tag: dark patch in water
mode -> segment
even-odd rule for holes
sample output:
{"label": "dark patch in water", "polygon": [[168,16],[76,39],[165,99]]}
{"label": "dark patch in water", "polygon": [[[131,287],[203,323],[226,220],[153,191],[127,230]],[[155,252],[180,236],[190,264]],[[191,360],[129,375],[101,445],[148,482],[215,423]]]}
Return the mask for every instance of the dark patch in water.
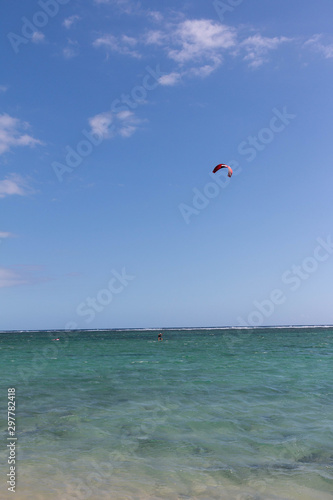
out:
{"label": "dark patch in water", "polygon": [[326,455],[326,456],[319,452],[313,452],[312,454],[306,455],[298,460],[299,463],[305,463],[309,464],[312,463],[328,465],[332,465],[333,463],[333,455]]}
{"label": "dark patch in water", "polygon": [[291,463],[279,463],[277,464],[254,464],[250,465],[250,468],[253,469],[270,471],[277,470],[294,470],[299,468],[299,465]]}

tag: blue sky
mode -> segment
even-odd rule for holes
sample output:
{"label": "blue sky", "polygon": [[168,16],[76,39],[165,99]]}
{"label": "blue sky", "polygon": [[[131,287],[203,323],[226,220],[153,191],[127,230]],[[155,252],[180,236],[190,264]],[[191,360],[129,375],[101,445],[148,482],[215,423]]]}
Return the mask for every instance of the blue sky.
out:
{"label": "blue sky", "polygon": [[[332,228],[332,146],[333,6],[330,0],[278,2],[236,0],[176,2],[117,0],[39,0],[19,6],[6,2],[1,19],[2,41],[0,87],[0,212],[0,329],[96,328],[306,324],[332,324],[333,233]],[[225,170],[212,174],[215,165],[222,162],[231,165],[235,172],[229,180]]]}

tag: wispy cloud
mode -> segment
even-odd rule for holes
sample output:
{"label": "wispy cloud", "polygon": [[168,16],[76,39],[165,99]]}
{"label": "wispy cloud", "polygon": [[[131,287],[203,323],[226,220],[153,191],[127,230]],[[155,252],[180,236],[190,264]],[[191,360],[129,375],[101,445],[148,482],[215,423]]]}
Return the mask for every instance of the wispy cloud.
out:
{"label": "wispy cloud", "polygon": [[100,4],[109,4],[119,6],[125,5],[130,3],[129,0],[94,0],[95,3]]}
{"label": "wispy cloud", "polygon": [[8,90],[8,86],[4,85],[0,85],[0,92],[6,92]]}
{"label": "wispy cloud", "polygon": [[316,34],[303,44],[307,47],[309,47],[313,50],[322,54],[325,58],[330,59],[328,58],[333,58],[333,43],[326,43],[326,44],[323,42],[324,36],[320,34]]}
{"label": "wispy cloud", "polygon": [[280,46],[282,44],[293,41],[293,39],[281,36],[272,38],[260,36],[262,35],[258,34],[255,35],[247,38],[241,43],[241,47],[246,51],[246,55],[244,56],[244,60],[248,62],[251,67],[256,68],[262,65],[263,63],[268,62],[268,56],[271,50],[277,50]]}
{"label": "wispy cloud", "polygon": [[179,83],[181,79],[181,74],[178,72],[171,72],[171,73],[164,75],[158,79],[159,83],[159,84],[163,86],[173,86]]}
{"label": "wispy cloud", "polygon": [[224,50],[229,49],[236,45],[236,29],[208,20],[202,19],[200,20],[187,20],[179,24],[174,31],[171,39],[172,45],[176,45],[177,48],[168,48],[168,56],[179,63],[185,63],[191,61],[200,61],[210,59],[216,60],[221,58]]}
{"label": "wispy cloud", "polygon": [[40,266],[19,265],[11,268],[0,267],[0,288],[10,287],[22,285],[28,285],[41,283],[45,282],[50,281],[50,278],[42,275],[44,268]]}
{"label": "wispy cloud", "polygon": [[150,11],[149,10],[148,15],[154,22],[158,22],[158,23],[162,21],[163,19],[163,15],[158,11]]}
{"label": "wispy cloud", "polygon": [[110,139],[118,135],[126,138],[131,136],[138,128],[143,121],[137,118],[134,112],[127,110],[116,113],[107,112],[100,113],[89,119],[90,128],[92,133],[100,136],[104,139]]}
{"label": "wispy cloud", "polygon": [[42,144],[42,142],[25,133],[21,132],[29,128],[29,124],[11,116],[5,113],[5,114],[0,115],[0,155],[8,151],[14,147],[25,146],[32,147],[38,144]]}
{"label": "wispy cloud", "polygon": [[0,198],[3,198],[7,196],[13,195],[26,196],[30,194],[34,193],[34,191],[29,185],[27,181],[17,174],[12,174],[5,179],[0,181]]}
{"label": "wispy cloud", "polygon": [[[166,49],[169,57],[177,62],[182,66],[188,65],[190,74],[203,77],[207,76],[217,69],[223,63],[223,57],[227,55],[242,57],[251,67],[258,67],[269,60],[268,56],[270,52],[277,49],[282,44],[293,40],[283,36],[277,37],[264,37],[259,34],[248,37],[242,40],[243,34],[235,28],[215,22],[211,20],[202,19],[200,20],[187,20],[180,23],[171,33],[168,41],[169,45]],[[156,34],[151,33],[148,40],[152,44],[155,36],[156,42],[160,44],[164,38],[163,33],[154,32]]]}
{"label": "wispy cloud", "polygon": [[108,5],[112,5],[112,7],[116,7],[117,8],[122,12],[127,14],[131,14],[140,12],[140,3],[136,1],[130,0],[95,0],[93,1],[97,4],[104,5],[102,4]]}
{"label": "wispy cloud", "polygon": [[15,286],[25,284],[28,282],[16,272],[10,269],[4,268],[0,268],[0,288]]}
{"label": "wispy cloud", "polygon": [[79,45],[77,41],[68,40],[68,45],[63,50],[63,55],[65,59],[71,59],[79,55]]}
{"label": "wispy cloud", "polygon": [[[208,76],[219,68],[224,62],[227,57],[237,58],[243,61],[251,68],[257,68],[270,61],[271,54],[285,44],[294,42],[295,39],[279,35],[271,37],[264,36],[250,28],[237,28],[209,19],[183,19],[171,22],[163,18],[159,12],[151,11],[147,18],[154,22],[159,22],[160,28],[147,30],[134,38],[124,35],[117,37],[113,34],[105,34],[96,39],[93,43],[94,47],[103,47],[108,50],[135,57],[144,57],[147,53],[148,46],[164,53],[175,65],[168,74],[160,78],[160,85],[175,85],[181,81],[182,77],[190,76],[203,78]],[[323,46],[317,38],[310,42],[329,57],[333,51],[332,46]]]}
{"label": "wispy cloud", "polygon": [[[156,46],[166,52],[168,58],[172,60],[182,67],[194,65],[199,76],[207,75],[218,67],[222,62],[224,53],[237,45],[237,32],[235,28],[225,26],[211,20],[200,19],[198,20],[187,20],[174,24],[166,23],[164,28],[159,30],[151,30],[135,38],[124,35],[117,37],[112,34],[106,34],[96,39],[93,43],[93,47],[103,47],[108,50],[135,57],[142,57],[148,45]],[[167,85],[175,85],[176,76],[181,74],[177,71],[172,71],[169,78],[163,78],[161,83]],[[153,17],[162,19],[156,12]]]}
{"label": "wispy cloud", "polygon": [[42,32],[36,31],[35,31],[32,36],[31,38],[32,42],[36,44],[43,43],[45,40],[45,36]]}
{"label": "wispy cloud", "polygon": [[65,19],[62,24],[66,29],[70,29],[74,24],[78,22],[81,18],[79,15],[72,15]]}
{"label": "wispy cloud", "polygon": [[166,44],[168,43],[168,35],[161,30],[150,30],[144,35],[143,39],[145,44],[150,45],[148,44],[155,45],[162,47]]}
{"label": "wispy cloud", "polygon": [[137,58],[141,58],[141,54],[133,48],[138,44],[136,39],[132,37],[126,35],[122,35],[120,38],[110,34],[108,34],[98,38],[93,42],[93,46],[98,48],[99,47],[104,47],[105,49],[125,55],[128,55]]}
{"label": "wispy cloud", "polygon": [[112,134],[110,128],[112,121],[112,112],[105,112],[96,115],[90,118],[89,121],[92,133],[97,135],[103,137],[103,139],[111,138]]}
{"label": "wispy cloud", "polygon": [[119,135],[126,138],[131,136],[138,128],[143,121],[136,117],[134,112],[128,110],[120,112],[116,115],[119,124],[118,131]]}
{"label": "wispy cloud", "polygon": [[269,55],[272,51],[276,50],[283,44],[293,40],[284,36],[268,37],[257,34],[249,36],[242,30],[207,19],[195,19],[182,21],[177,24],[166,26],[160,30],[152,30],[145,34],[145,44],[155,45],[166,51],[168,58],[178,63],[180,75],[206,77],[219,68],[226,56],[242,58],[250,67],[256,68],[269,61]]}
{"label": "wispy cloud", "polygon": [[15,237],[15,235],[9,232],[0,232],[0,239],[5,239]]}

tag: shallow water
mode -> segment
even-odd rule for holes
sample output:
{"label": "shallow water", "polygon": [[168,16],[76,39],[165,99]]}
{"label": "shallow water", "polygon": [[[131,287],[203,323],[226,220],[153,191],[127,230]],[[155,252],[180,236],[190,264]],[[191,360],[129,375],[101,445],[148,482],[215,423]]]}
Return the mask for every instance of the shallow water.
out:
{"label": "shallow water", "polygon": [[[333,499],[333,328],[260,328],[252,330],[224,329],[188,330],[165,330],[163,342],[157,342],[157,331],[40,332],[0,333],[1,414],[7,416],[7,388],[16,388],[17,445],[16,450],[17,480],[15,498],[19,500],[70,499],[205,499],[256,500],[265,499],[294,500]],[[8,431],[5,419],[1,419],[2,440],[0,498],[13,498],[13,493],[7,492],[6,475],[9,471],[7,444]]]}

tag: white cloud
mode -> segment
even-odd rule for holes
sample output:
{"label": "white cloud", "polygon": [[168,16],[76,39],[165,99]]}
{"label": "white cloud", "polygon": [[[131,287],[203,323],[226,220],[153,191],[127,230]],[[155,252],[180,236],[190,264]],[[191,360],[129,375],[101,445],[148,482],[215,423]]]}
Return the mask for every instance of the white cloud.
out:
{"label": "white cloud", "polygon": [[103,47],[110,51],[117,52],[124,55],[129,55],[136,58],[140,58],[142,55],[133,48],[137,45],[137,40],[132,37],[126,35],[122,35],[120,38],[110,34],[108,34],[98,38],[93,42],[93,46],[98,48],[99,47]]}
{"label": "white cloud", "polygon": [[241,47],[245,49],[246,53],[244,60],[248,62],[250,66],[255,68],[260,66],[264,63],[268,61],[268,55],[270,51],[275,50],[282,44],[287,42],[291,42],[293,40],[284,36],[271,38],[262,36],[259,34],[246,38],[241,44]]}
{"label": "white cloud", "polygon": [[76,15],[72,15],[64,20],[62,24],[66,29],[70,29],[72,26],[74,24],[81,19],[80,16]]}
{"label": "white cloud", "polygon": [[0,155],[10,150],[12,147],[25,146],[33,147],[37,144],[42,144],[42,142],[25,133],[22,133],[22,130],[29,128],[29,124],[11,116],[5,113],[0,116]]}
{"label": "white cloud", "polygon": [[204,66],[194,67],[189,70],[189,74],[203,78],[208,76],[220,66],[220,62],[221,62],[219,58],[214,59],[213,58],[210,64],[202,65]]}
{"label": "white cloud", "polygon": [[42,32],[36,31],[35,31],[32,36],[31,38],[32,42],[36,44],[41,43],[45,41],[45,36]]}
{"label": "white cloud", "polygon": [[63,49],[63,55],[65,59],[71,59],[75,57],[79,54],[78,50],[72,47],[69,46]]}
{"label": "white cloud", "polygon": [[181,74],[177,72],[171,72],[171,73],[161,76],[158,81],[162,86],[173,86],[179,83],[179,82],[181,78]]}
{"label": "white cloud", "polygon": [[169,57],[180,63],[214,58],[215,60],[220,57],[223,51],[235,46],[236,42],[236,31],[235,29],[210,20],[187,20],[179,24],[172,36],[171,41],[173,45],[178,45],[178,48],[169,48],[168,53]]}
{"label": "white cloud", "polygon": [[269,60],[269,53],[279,48],[281,44],[293,41],[286,37],[264,37],[258,34],[249,37],[243,34],[240,30],[208,19],[184,20],[176,24],[166,25],[165,29],[148,31],[143,38],[145,44],[154,45],[165,50],[168,57],[178,64],[179,70],[171,72],[160,80],[160,84],[173,85],[180,82],[180,78],[176,79],[176,75],[206,77],[216,70],[222,63],[225,56],[240,57],[251,67],[258,67]]}
{"label": "white cloud", "polygon": [[307,42],[303,45],[308,46],[317,52],[321,53],[324,57],[325,58],[333,58],[333,43],[325,44],[322,42],[323,38],[323,35],[317,34],[316,34],[307,41]]}
{"label": "white cloud", "polygon": [[93,42],[93,46],[96,47],[104,47],[109,48],[114,51],[117,46],[117,39],[115,36],[111,35],[105,35],[98,38]]}
{"label": "white cloud", "polygon": [[[161,29],[149,30],[135,38],[124,35],[117,37],[112,34],[106,34],[96,39],[93,45],[97,47],[103,47],[112,51],[137,57],[143,56],[148,46],[153,46],[158,50],[162,50],[174,64],[173,68],[158,81],[162,85],[175,85],[180,82],[182,77],[188,76],[205,78],[219,68],[227,56],[235,58],[240,58],[253,68],[257,68],[270,60],[269,56],[272,51],[276,51],[282,44],[290,43],[295,40],[283,36],[265,37],[260,34],[248,35],[254,30],[238,29],[231,26],[225,25],[210,19],[190,19],[173,22],[166,22],[158,12],[151,11],[146,17],[164,24]],[[327,54],[331,53],[327,48]]]}
{"label": "white cloud", "polygon": [[[103,47],[109,50],[134,57],[141,57],[139,50],[139,46],[150,45],[154,45],[165,50],[169,58],[176,62],[181,66],[188,65],[200,65],[197,72],[201,76],[206,75],[213,71],[222,61],[222,54],[235,46],[237,41],[237,33],[235,29],[210,20],[200,19],[198,20],[187,20],[173,25],[167,24],[164,30],[151,30],[137,38],[129,37],[125,35],[117,37],[112,34],[106,34],[96,39],[93,43],[94,47]],[[179,72],[171,71],[171,78],[166,77],[161,79],[161,83],[166,85],[175,84],[175,79]],[[156,13],[155,18],[161,18]]]}
{"label": "white cloud", "polygon": [[138,128],[138,127],[142,122],[142,120],[138,119],[132,111],[124,111],[117,114],[116,117],[117,118],[119,127],[118,128],[118,133],[123,137],[130,137]]}
{"label": "white cloud", "polygon": [[138,119],[132,111],[126,110],[117,113],[107,112],[98,114],[88,120],[91,128],[92,133],[100,136],[104,139],[110,139],[118,135],[126,138],[132,136],[142,122],[142,120]]}
{"label": "white cloud", "polygon": [[4,85],[0,85],[0,92],[6,92],[8,90],[8,86]]}
{"label": "white cloud", "polygon": [[4,198],[4,197],[12,195],[16,195],[25,196],[33,193],[32,188],[28,185],[27,181],[20,176],[16,174],[12,174],[5,179],[0,181],[0,198]]}
{"label": "white cloud", "polygon": [[112,112],[105,112],[96,115],[88,120],[91,128],[92,133],[100,136],[104,138],[104,139],[112,137],[110,126],[112,122]]}

